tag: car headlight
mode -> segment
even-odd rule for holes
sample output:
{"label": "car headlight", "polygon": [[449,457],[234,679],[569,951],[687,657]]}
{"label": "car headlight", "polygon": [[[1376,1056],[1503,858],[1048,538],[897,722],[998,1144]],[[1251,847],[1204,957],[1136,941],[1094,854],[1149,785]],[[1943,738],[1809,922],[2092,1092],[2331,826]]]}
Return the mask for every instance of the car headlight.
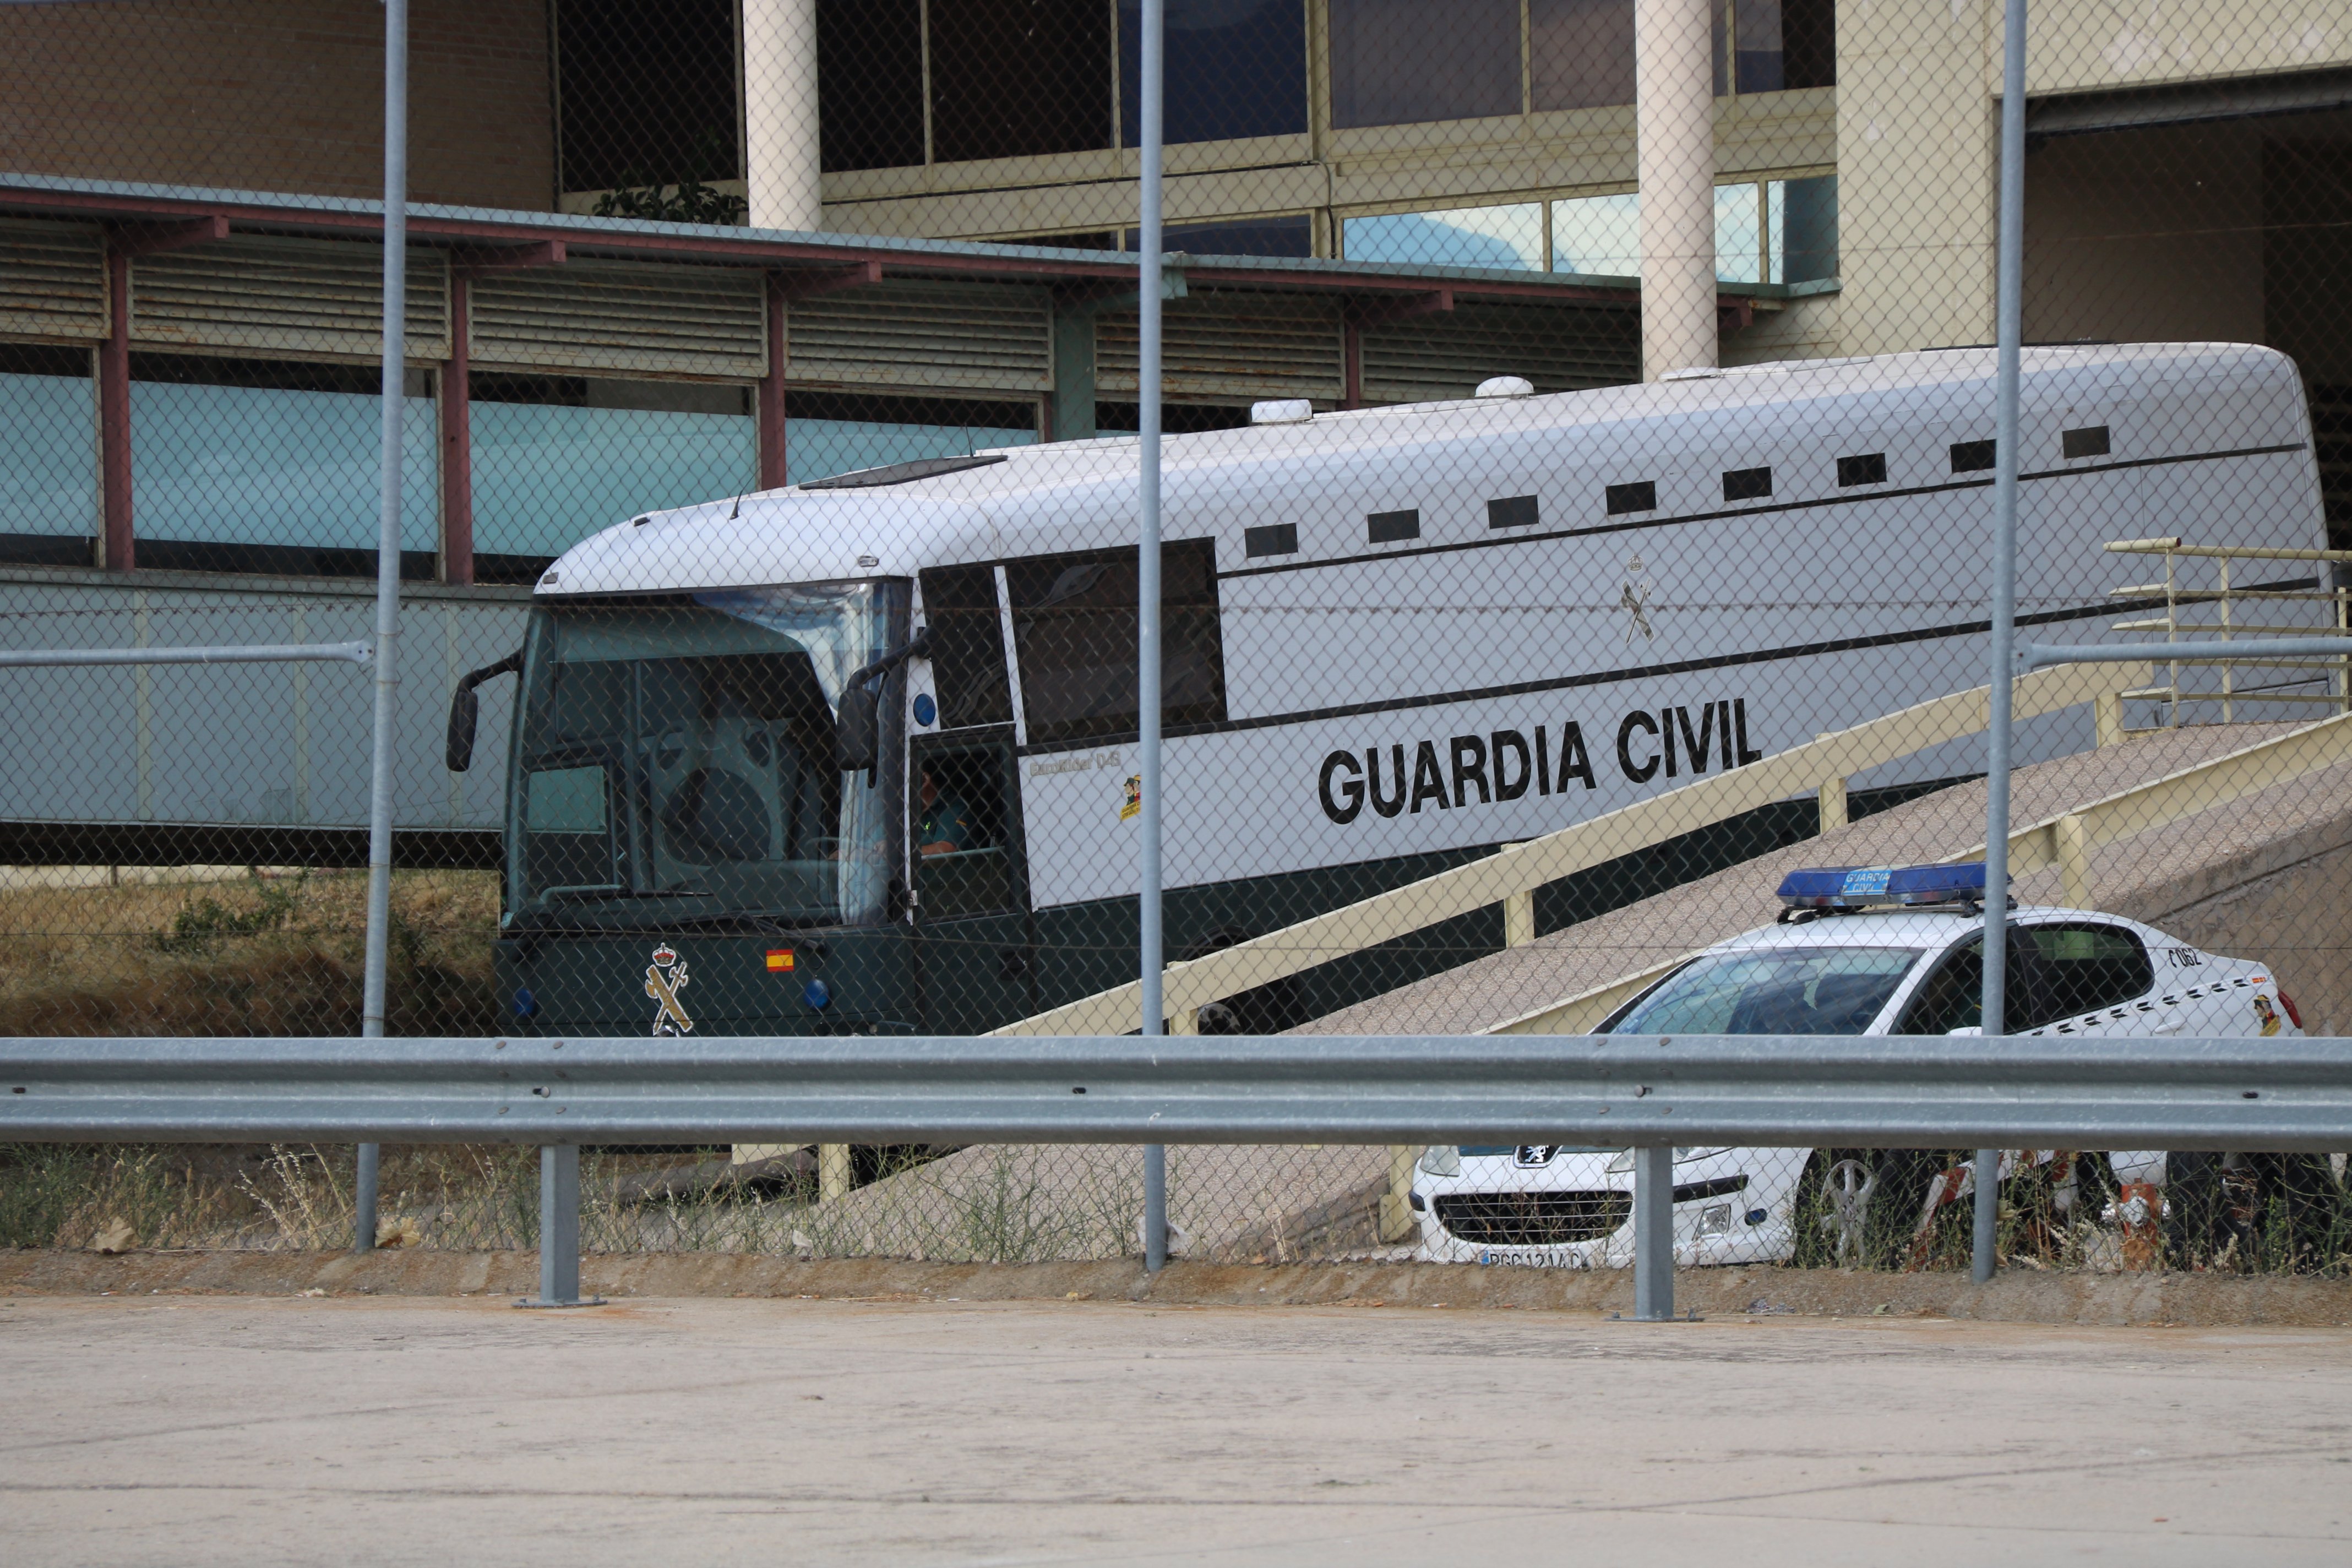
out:
{"label": "car headlight", "polygon": [[1462,1167],[1459,1148],[1454,1145],[1435,1145],[1427,1147],[1418,1163],[1418,1168],[1422,1173],[1434,1176],[1449,1177],[1461,1175]]}

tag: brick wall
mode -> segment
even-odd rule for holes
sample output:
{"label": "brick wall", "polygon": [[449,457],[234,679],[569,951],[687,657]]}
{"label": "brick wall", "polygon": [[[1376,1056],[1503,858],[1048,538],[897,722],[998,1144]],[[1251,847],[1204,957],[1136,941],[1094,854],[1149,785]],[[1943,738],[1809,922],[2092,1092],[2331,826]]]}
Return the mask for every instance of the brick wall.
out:
{"label": "brick wall", "polygon": [[[382,194],[382,5],[378,0],[132,0],[114,4],[0,6],[0,169],[122,180],[364,197]],[[544,211],[554,200],[547,0],[411,0],[411,199]]]}

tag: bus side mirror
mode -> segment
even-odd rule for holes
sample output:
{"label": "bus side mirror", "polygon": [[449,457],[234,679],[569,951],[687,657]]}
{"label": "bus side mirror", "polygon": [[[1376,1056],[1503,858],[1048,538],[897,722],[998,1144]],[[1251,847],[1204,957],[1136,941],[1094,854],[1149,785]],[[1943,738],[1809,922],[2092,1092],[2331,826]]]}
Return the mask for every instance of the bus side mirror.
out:
{"label": "bus side mirror", "polygon": [[470,768],[478,719],[478,699],[475,689],[484,681],[503,674],[520,672],[525,652],[520,649],[506,658],[472,672],[461,679],[453,693],[446,736],[445,764],[450,773],[465,773]]}
{"label": "bus side mirror", "polygon": [[845,683],[835,721],[835,743],[838,770],[845,773],[878,769],[881,696],[888,675],[910,658],[929,658],[933,646],[929,626],[918,629],[905,647],[854,672]]}
{"label": "bus side mirror", "polygon": [[856,679],[845,691],[836,720],[835,741],[838,771],[845,773],[865,772],[878,765],[878,746],[880,684]]}

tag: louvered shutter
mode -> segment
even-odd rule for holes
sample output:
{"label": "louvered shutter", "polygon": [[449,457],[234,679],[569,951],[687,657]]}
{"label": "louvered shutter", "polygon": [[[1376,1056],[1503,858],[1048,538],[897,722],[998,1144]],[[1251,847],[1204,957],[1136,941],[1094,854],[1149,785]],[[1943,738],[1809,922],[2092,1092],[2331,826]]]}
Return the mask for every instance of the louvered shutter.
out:
{"label": "louvered shutter", "polygon": [[[1342,353],[1338,303],[1330,300],[1237,296],[1197,297],[1170,303],[1163,311],[1163,392],[1171,396],[1243,402],[1265,398],[1305,398],[1335,403],[1342,393]],[[1097,323],[1096,364],[1098,393],[1134,395],[1138,385],[1138,322],[1133,310],[1103,313]]]}
{"label": "louvered shutter", "polygon": [[471,355],[478,365],[658,376],[682,375],[757,380],[766,370],[761,279],[750,270],[583,260],[555,268],[486,274],[470,284]]}
{"label": "louvered shutter", "polygon": [[1468,397],[1482,380],[1504,374],[1525,377],[1544,393],[1632,383],[1640,380],[1640,322],[1635,305],[1527,306],[1465,300],[1452,311],[1366,328],[1364,334],[1364,395],[1370,404],[1419,402]]}
{"label": "louvered shutter", "polygon": [[104,260],[101,237],[96,226],[39,221],[0,221],[0,331],[12,336],[87,340],[104,339],[108,331]]}
{"label": "louvered shutter", "polygon": [[1041,289],[996,284],[874,283],[787,306],[788,372],[792,384],[858,387],[1037,393],[1051,384],[1047,295]]}
{"label": "louvered shutter", "polygon": [[[233,234],[228,239],[134,259],[131,268],[131,338],[140,346],[207,349],[260,357],[380,358],[383,249],[374,244]],[[436,250],[410,248],[404,345],[411,361],[434,361],[447,357],[446,260]]]}

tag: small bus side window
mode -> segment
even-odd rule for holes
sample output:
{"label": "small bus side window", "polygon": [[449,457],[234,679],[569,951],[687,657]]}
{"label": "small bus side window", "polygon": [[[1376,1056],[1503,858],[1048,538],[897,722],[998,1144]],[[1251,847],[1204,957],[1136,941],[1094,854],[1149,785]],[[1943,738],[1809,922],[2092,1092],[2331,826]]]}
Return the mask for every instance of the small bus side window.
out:
{"label": "small bus side window", "polygon": [[1003,631],[993,565],[982,564],[925,569],[920,574],[925,622],[934,638],[931,662],[943,729],[1012,722],[1012,711]]}
{"label": "small bus side window", "polygon": [[1024,906],[1011,736],[1007,730],[988,740],[961,743],[918,742],[914,753],[910,834],[919,918],[925,921],[1020,909]]}
{"label": "small bus side window", "polygon": [[[1007,563],[1006,572],[1029,742],[1033,743],[1133,734],[1137,730],[1137,551],[1127,548],[1030,558]],[[1170,728],[1222,721],[1226,713],[1213,541],[1183,541],[1162,545],[1162,722]]]}

